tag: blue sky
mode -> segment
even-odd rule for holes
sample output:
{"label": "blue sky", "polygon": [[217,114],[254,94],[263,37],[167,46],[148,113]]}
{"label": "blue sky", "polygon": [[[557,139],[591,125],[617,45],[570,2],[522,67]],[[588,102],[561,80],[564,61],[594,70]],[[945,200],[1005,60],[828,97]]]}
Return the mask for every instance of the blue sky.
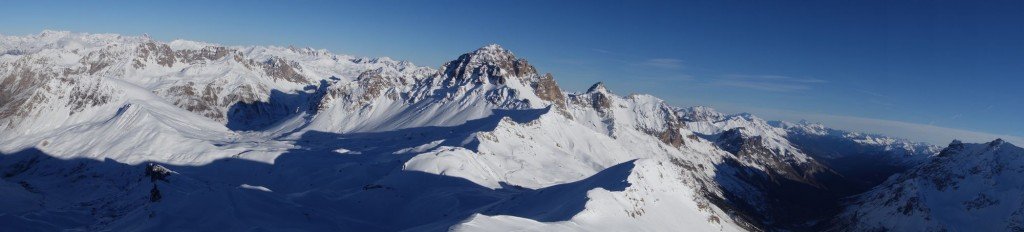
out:
{"label": "blue sky", "polygon": [[205,1],[85,2],[23,2],[7,2],[0,9],[0,35],[36,34],[45,28],[96,33],[143,34],[167,41],[180,38],[232,45],[292,45],[327,49],[333,52],[362,56],[386,56],[434,67],[485,44],[498,43],[529,60],[542,72],[551,72],[565,89],[580,91],[601,80],[616,93],[651,93],[679,106],[709,105],[726,112],[752,112],[768,119],[819,121],[839,128],[877,132],[943,144],[953,137],[972,141],[1003,137],[1020,144],[1024,137],[1024,2],[1004,1],[700,1],[689,2],[601,1],[369,1],[351,2],[283,1],[209,2]]}

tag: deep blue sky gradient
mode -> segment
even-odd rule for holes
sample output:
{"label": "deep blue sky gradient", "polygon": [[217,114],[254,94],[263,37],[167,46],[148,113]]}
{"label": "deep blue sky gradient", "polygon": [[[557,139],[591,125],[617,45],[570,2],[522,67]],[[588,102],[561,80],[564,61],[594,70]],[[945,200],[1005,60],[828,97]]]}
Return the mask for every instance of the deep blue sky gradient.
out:
{"label": "deep blue sky gradient", "polygon": [[179,38],[231,45],[290,45],[327,49],[336,53],[373,57],[385,56],[433,67],[486,44],[498,43],[532,62],[541,72],[551,72],[565,89],[581,91],[598,81],[604,81],[613,93],[651,93],[679,106],[709,105],[727,112],[749,111],[773,120],[805,118],[840,124],[823,116],[902,122],[1020,137],[1024,135],[1024,1],[554,1],[336,1],[155,1],[133,2],[95,1],[20,1],[0,5],[0,35],[36,34],[45,29],[136,35],[145,33],[164,42]]}

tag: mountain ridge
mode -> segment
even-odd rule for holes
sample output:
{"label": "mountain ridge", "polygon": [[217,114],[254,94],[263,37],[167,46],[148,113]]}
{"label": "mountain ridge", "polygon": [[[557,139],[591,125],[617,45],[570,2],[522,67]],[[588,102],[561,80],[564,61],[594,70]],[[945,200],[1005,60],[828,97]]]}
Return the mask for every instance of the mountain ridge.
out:
{"label": "mountain ridge", "polygon": [[[182,40],[163,43],[144,37],[47,31],[34,36],[0,36],[0,82],[20,84],[0,86],[0,110],[12,110],[1,119],[4,135],[0,137],[0,168],[8,173],[2,193],[23,196],[44,206],[0,212],[0,221],[21,225],[32,224],[27,215],[55,216],[67,210],[84,219],[59,228],[100,229],[153,228],[198,229],[207,226],[230,229],[250,222],[266,229],[432,230],[539,227],[561,230],[591,230],[601,228],[642,228],[650,230],[813,230],[841,208],[837,199],[866,191],[889,175],[917,167],[939,151],[933,146],[836,130],[815,124],[770,122],[749,114],[723,114],[707,107],[675,107],[651,95],[617,96],[598,81],[584,93],[563,93],[551,74],[542,72],[497,44],[490,44],[432,69],[386,58],[357,58],[319,50],[276,47],[232,47]],[[203,204],[218,199],[266,203],[308,218],[300,224],[295,217],[263,223],[243,213],[217,213],[227,224],[184,224],[178,213],[204,209]],[[95,177],[75,181],[124,183],[135,187],[122,191],[108,185],[87,196],[69,196],[59,183],[81,187],[51,174],[75,176],[96,169]],[[880,177],[861,174],[862,169],[837,164],[880,157],[891,171]],[[147,163],[158,163],[173,173],[170,182],[134,180]],[[543,213],[543,202],[523,199],[547,197],[573,202],[572,210]],[[382,206],[400,207],[428,219],[390,216]],[[76,202],[116,213],[100,218],[72,204]],[[802,205],[796,191],[821,196]],[[110,196],[126,194],[140,201],[122,202]],[[159,223],[130,226],[146,218],[159,218]],[[207,194],[193,200],[173,191]],[[67,201],[38,200],[36,196],[59,196]],[[433,202],[464,202],[468,205],[449,207]],[[246,212],[267,209],[224,206]],[[519,201],[530,202],[526,208],[509,206]],[[105,164],[76,159],[111,160]],[[127,178],[113,173],[132,173]],[[682,221],[672,214],[686,215]]]}

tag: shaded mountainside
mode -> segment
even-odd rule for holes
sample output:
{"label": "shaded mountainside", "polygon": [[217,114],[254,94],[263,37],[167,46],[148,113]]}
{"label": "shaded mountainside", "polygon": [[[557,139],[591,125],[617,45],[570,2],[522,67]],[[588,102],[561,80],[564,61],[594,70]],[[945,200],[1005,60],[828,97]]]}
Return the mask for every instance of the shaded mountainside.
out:
{"label": "shaded mountainside", "polygon": [[916,230],[943,231],[1024,231],[1024,177],[1024,149],[1001,140],[997,140],[984,144],[966,144],[955,140],[934,158],[903,173],[892,177],[870,191],[854,198],[838,219],[838,223],[834,229],[840,231],[885,230],[903,231]]}
{"label": "shaded mountainside", "polygon": [[599,82],[584,92],[564,93],[552,75],[544,73],[499,45],[486,45],[433,69],[384,58],[358,58],[310,49],[274,47],[235,47],[180,40],[165,43],[144,37],[47,31],[33,36],[0,36],[0,171],[4,173],[0,186],[0,223],[27,230],[337,230],[412,231],[563,230],[733,231],[820,230],[840,222],[850,227],[858,220],[836,221],[844,199],[869,190],[893,174],[926,166],[938,149],[924,144],[830,129],[818,124],[769,122],[749,114],[726,115],[707,107],[677,108],[653,96],[640,94],[618,95]]}

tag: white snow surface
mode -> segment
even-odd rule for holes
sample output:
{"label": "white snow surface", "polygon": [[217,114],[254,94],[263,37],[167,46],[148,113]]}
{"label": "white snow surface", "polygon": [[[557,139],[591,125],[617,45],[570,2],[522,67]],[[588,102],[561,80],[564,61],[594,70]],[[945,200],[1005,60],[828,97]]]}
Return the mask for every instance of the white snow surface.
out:
{"label": "white snow surface", "polygon": [[984,144],[966,144],[955,141],[934,159],[903,174],[891,177],[882,184],[856,198],[843,213],[841,220],[857,222],[846,224],[850,230],[935,231],[1014,231],[1024,229],[1024,178],[1024,150],[1001,139]]}
{"label": "white snow surface", "polygon": [[[750,114],[725,115],[706,107],[677,108],[651,95],[618,96],[599,84],[586,93],[558,93],[556,100],[537,93],[544,77],[499,45],[484,46],[434,70],[387,58],[359,58],[306,48],[249,46],[233,47],[181,39],[166,43],[140,36],[45,31],[37,35],[0,37],[0,153],[0,165],[7,174],[0,185],[0,223],[20,229],[133,230],[323,230],[592,231],[746,231],[754,228],[712,202],[712,197],[725,198],[725,191],[744,188],[742,182],[718,169],[726,160],[737,160],[741,165],[766,172],[778,171],[769,160],[792,166],[813,164],[813,160],[787,139],[794,126],[777,126]],[[737,130],[743,138],[757,138],[771,153],[764,157],[740,157],[720,148],[715,139],[727,131]],[[142,171],[153,162],[174,171],[165,177]],[[886,137],[859,137],[851,138],[863,143],[896,144]],[[813,134],[827,130],[805,127]]]}

